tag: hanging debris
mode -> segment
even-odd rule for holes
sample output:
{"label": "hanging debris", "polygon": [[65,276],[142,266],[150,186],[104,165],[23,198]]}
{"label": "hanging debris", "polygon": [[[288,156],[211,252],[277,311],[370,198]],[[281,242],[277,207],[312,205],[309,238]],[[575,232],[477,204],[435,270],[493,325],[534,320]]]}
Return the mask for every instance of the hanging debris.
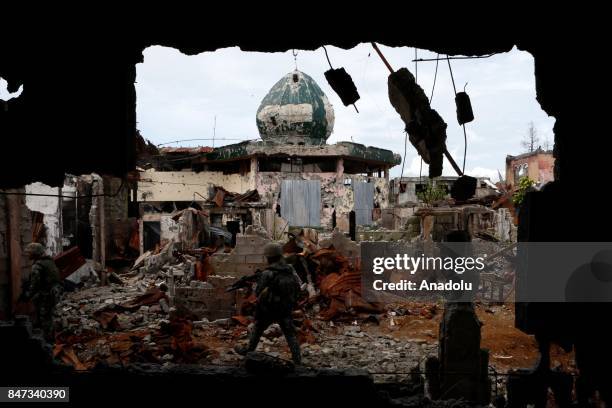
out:
{"label": "hanging debris", "polygon": [[350,75],[346,72],[344,68],[334,69],[329,58],[326,47],[323,47],[326,57],[330,67],[330,70],[326,71],[324,74],[329,84],[332,88],[339,96],[345,106],[352,104],[357,112],[358,112],[355,102],[360,99],[360,95],[358,93],[355,85]]}
{"label": "hanging debris", "polygon": [[470,122],[474,120],[474,116],[471,104],[470,98],[466,92],[458,92],[455,97],[457,118],[459,124],[462,125]]}
{"label": "hanging debris", "polygon": [[442,174],[443,156],[445,156],[460,177],[463,173],[446,148],[446,124],[437,112],[431,108],[429,101],[422,88],[417,84],[414,76],[405,67],[395,72],[376,44],[372,42],[373,47],[391,73],[388,78],[389,98],[391,103],[406,125],[406,131],[412,144],[423,159],[429,166],[429,178],[437,177]]}
{"label": "hanging debris", "polygon": [[257,202],[261,199],[257,190],[249,190],[242,194],[228,191],[220,186],[214,186],[215,194],[213,199],[208,199],[207,202],[216,204],[217,207],[222,207],[226,205],[238,204],[252,202]]}
{"label": "hanging debris", "polygon": [[324,73],[326,79],[331,87],[339,96],[345,106],[353,104],[361,98],[351,77],[344,68],[333,69],[333,68]]}
{"label": "hanging debris", "polygon": [[473,177],[464,175],[457,179],[451,188],[451,197],[458,201],[466,201],[474,196],[476,192],[477,183],[477,179]]}
{"label": "hanging debris", "polygon": [[443,158],[446,149],[445,145],[446,139],[446,124],[438,113],[430,107],[428,99],[423,90],[416,82],[414,77],[406,68],[402,68],[397,71],[391,73],[388,78],[389,96],[390,101],[406,125],[410,141],[424,161],[429,165],[429,177],[437,177],[442,174]]}

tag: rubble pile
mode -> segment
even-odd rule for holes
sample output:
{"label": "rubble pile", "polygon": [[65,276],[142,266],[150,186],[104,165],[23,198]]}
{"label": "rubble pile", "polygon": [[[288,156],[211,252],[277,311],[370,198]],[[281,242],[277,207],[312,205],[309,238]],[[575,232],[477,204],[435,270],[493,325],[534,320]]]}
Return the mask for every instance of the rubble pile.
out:
{"label": "rubble pile", "polygon": [[225,205],[234,203],[253,202],[257,202],[260,200],[260,196],[257,190],[249,190],[242,194],[238,193],[230,192],[220,186],[214,186],[214,198],[206,201],[213,203],[218,207],[221,207]]}
{"label": "rubble pile", "polygon": [[[256,299],[248,288],[227,292],[227,288],[251,270],[222,275],[224,266],[237,257],[261,260],[260,250],[268,240],[261,234],[239,237],[237,248],[228,255],[203,249],[188,253],[175,250],[172,242],[154,252],[147,253],[135,261],[131,271],[105,283],[87,278],[78,290],[66,293],[57,307],[55,357],[83,371],[100,364],[127,364],[142,362],[163,364],[192,363],[226,365],[239,365],[243,359],[231,349],[235,343],[246,340],[253,325],[252,309]],[[434,352],[434,340],[399,341],[387,334],[376,333],[380,324],[392,327],[397,324],[397,317],[411,312],[403,310],[385,312],[381,305],[371,304],[361,299],[358,254],[355,243],[337,234],[320,243],[314,231],[306,231],[294,237],[285,245],[286,255],[300,266],[305,285],[311,285],[294,316],[303,350],[305,364],[315,367],[347,368],[360,367],[378,375],[384,381],[395,381],[424,357]],[[289,352],[279,327],[273,324],[264,335],[258,350],[287,359]],[[209,259],[212,271],[199,281],[197,271],[202,259]]]}
{"label": "rubble pile", "polygon": [[[218,251],[216,247],[190,249],[172,241],[139,257],[128,273],[114,273],[105,279],[95,279],[96,273],[85,275],[77,290],[65,293],[57,308],[55,357],[79,370],[87,370],[99,365],[124,365],[142,362],[164,365],[191,363],[207,365],[239,366],[245,362],[234,350],[235,345],[246,341],[254,325],[253,314],[255,303],[253,274],[266,267],[263,248],[270,240],[262,228],[250,228],[247,234],[237,235],[235,247],[230,252]],[[437,354],[437,327],[441,309],[439,305],[413,302],[379,304],[366,301],[361,295],[360,260],[360,245],[336,230],[322,239],[314,229],[292,231],[283,246],[284,256],[295,268],[302,281],[302,296],[293,316],[306,367],[339,369],[358,368],[368,371],[378,383],[409,383],[411,369],[424,368],[425,360]],[[290,359],[290,352],[278,324],[265,331],[257,350],[273,357]],[[492,261],[492,270],[500,271],[506,261],[500,256]],[[498,242],[486,242],[486,245],[502,247]],[[183,211],[183,217],[197,213]],[[92,267],[102,277],[104,272]]]}
{"label": "rubble pile", "polygon": [[73,365],[78,369],[88,369],[100,363],[109,364],[127,364],[137,362],[163,363],[169,361],[197,362],[206,355],[206,346],[195,341],[191,334],[193,325],[190,321],[171,314],[165,282],[150,279],[128,278],[123,285],[96,286],[65,294],[63,299],[56,307],[56,324],[57,328],[54,355],[65,362]]}

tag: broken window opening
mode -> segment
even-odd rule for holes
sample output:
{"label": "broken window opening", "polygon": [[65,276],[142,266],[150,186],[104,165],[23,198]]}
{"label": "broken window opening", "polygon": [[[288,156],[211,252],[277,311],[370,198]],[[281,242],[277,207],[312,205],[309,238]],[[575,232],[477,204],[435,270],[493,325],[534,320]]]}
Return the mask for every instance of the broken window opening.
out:
{"label": "broken window opening", "polygon": [[144,252],[156,250],[160,245],[161,241],[161,221],[143,221],[142,226],[143,224],[143,250]]}
{"label": "broken window opening", "polygon": [[234,174],[238,174],[245,175],[250,172],[250,160],[237,160],[225,162],[217,163],[202,163],[202,171],[220,172],[225,175]]}
{"label": "broken window opening", "polygon": [[297,173],[329,173],[336,172],[336,165],[335,161],[322,157],[283,158],[275,157],[258,158],[258,168],[260,172],[274,172]]}
{"label": "broken window opening", "polygon": [[427,184],[422,183],[419,183],[415,184],[415,192],[418,193],[423,193],[427,188]]}

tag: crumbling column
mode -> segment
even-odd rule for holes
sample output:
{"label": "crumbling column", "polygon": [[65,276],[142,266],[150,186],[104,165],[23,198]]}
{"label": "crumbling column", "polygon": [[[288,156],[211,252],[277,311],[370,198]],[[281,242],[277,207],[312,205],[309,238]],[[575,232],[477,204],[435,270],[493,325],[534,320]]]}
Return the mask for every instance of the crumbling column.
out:
{"label": "crumbling column", "polygon": [[255,156],[250,158],[250,185],[249,189],[255,189],[257,185],[256,178],[258,171],[258,158]]}
{"label": "crumbling column", "polygon": [[90,211],[90,223],[92,228],[93,246],[93,251],[92,258],[104,266],[105,264],[105,256],[106,232],[104,218],[105,218],[104,207],[104,190],[102,177],[96,174],[92,174],[92,185],[91,192],[93,196]]}
{"label": "crumbling column", "polygon": [[432,238],[433,230],[435,222],[435,216],[431,215],[424,215],[421,219],[421,235],[424,241],[429,242],[431,242]]}
{"label": "crumbling column", "polygon": [[343,179],[344,177],[344,163],[343,158],[338,158],[336,162],[336,183],[340,185],[342,185],[344,181]]}

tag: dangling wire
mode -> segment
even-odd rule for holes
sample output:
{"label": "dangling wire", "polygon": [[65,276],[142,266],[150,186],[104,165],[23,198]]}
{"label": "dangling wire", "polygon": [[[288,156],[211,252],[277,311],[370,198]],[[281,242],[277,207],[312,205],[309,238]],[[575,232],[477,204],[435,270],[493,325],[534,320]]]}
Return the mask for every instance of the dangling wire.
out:
{"label": "dangling wire", "polygon": [[422,170],[423,160],[421,156],[420,162],[419,179],[419,184],[422,184]]}
{"label": "dangling wire", "polygon": [[431,93],[429,100],[430,106],[431,104],[433,99],[434,91],[436,83],[438,70],[439,58],[439,54],[437,54],[436,61],[435,71],[434,76],[432,88]]}
{"label": "dangling wire", "polygon": [[447,54],[447,61],[449,68],[451,79],[455,95],[457,94],[457,92],[453,75],[453,73],[451,65],[449,56]]}
{"label": "dangling wire", "polygon": [[401,184],[401,179],[403,178],[405,162],[406,158],[407,148],[408,134],[406,130],[405,133],[405,139],[404,154],[402,162],[402,168],[400,178],[400,182]]}
{"label": "dangling wire", "polygon": [[419,83],[418,82],[418,70],[417,53],[417,49],[415,46],[414,50],[415,56],[415,82]]}
{"label": "dangling wire", "polygon": [[[436,59],[436,63],[433,82],[432,87],[431,94],[429,99],[429,103],[431,107],[431,105],[433,98],[436,83],[438,70],[439,58],[439,54],[437,54]],[[419,183],[422,184],[422,168],[423,160],[421,156],[420,170],[419,173]],[[416,66],[416,57],[415,59],[415,68]],[[415,70],[416,72],[416,67]]]}
{"label": "dangling wire", "polygon": [[[325,46],[322,46],[323,49],[325,53],[326,58],[331,70],[333,70],[334,69],[331,63],[327,50]],[[358,109],[355,103],[353,103],[352,106],[353,106],[357,113],[359,113]],[[296,62],[296,66],[297,68],[297,64]],[[364,74],[365,76],[365,73]]]}
{"label": "dangling wire", "polygon": [[[465,173],[465,169],[467,150],[467,135],[465,126],[465,122],[462,126],[464,135],[464,154],[463,161],[462,172]],[[451,65],[449,56],[447,54],[447,61],[449,68],[452,83],[455,95],[456,97],[457,93]]]}
{"label": "dangling wire", "polygon": [[462,125],[464,136],[464,156],[463,161],[462,172],[465,173],[466,156],[467,148],[467,136],[466,131],[465,124]]}
{"label": "dangling wire", "polygon": [[[418,57],[417,53],[418,53],[416,46],[414,49],[415,58],[415,83],[418,83],[418,60],[417,62]],[[424,158],[420,157],[420,161],[419,180],[419,184],[422,184],[422,169],[423,159]]]}
{"label": "dangling wire", "polygon": [[296,72],[298,69],[297,62],[297,58],[298,52],[295,51],[295,49],[293,49],[292,52],[294,58],[295,68]]}
{"label": "dangling wire", "polygon": [[322,46],[322,47],[324,50],[326,58],[330,67],[330,69],[333,69],[333,67],[329,58],[328,53],[325,46]]}

